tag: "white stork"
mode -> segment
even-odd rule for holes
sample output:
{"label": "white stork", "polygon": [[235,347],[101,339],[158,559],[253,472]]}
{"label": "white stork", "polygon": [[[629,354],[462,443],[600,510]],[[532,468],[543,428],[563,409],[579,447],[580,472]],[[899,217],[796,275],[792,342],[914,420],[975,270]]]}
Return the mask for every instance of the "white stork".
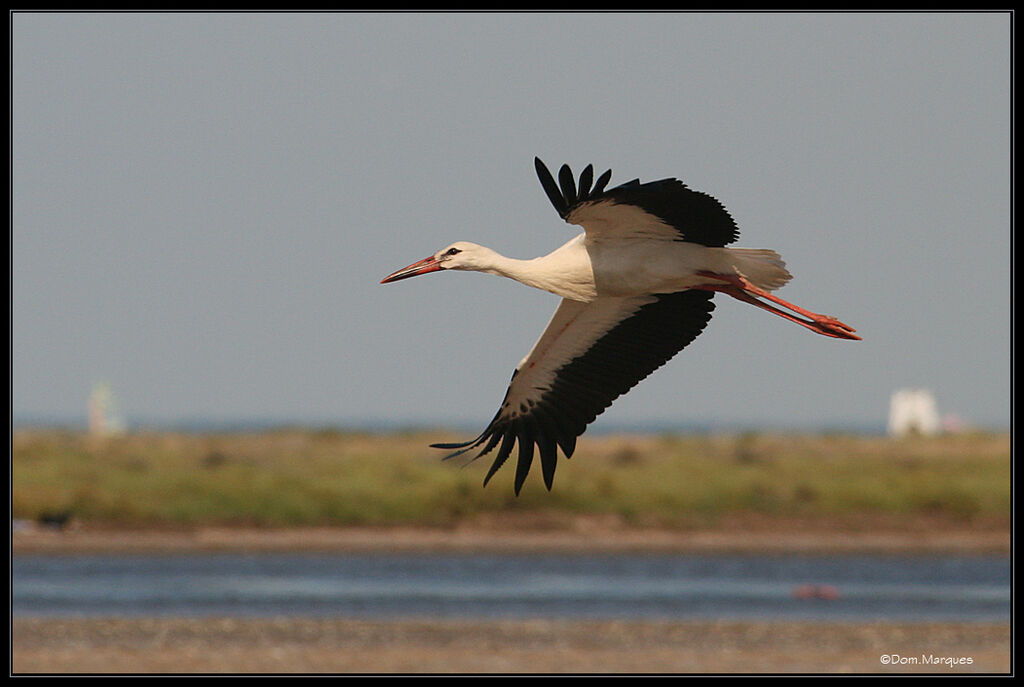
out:
{"label": "white stork", "polygon": [[612,172],[608,169],[592,186],[593,168],[589,164],[580,175],[578,187],[567,164],[560,169],[558,185],[541,160],[534,159],[540,182],[559,215],[568,223],[582,226],[585,231],[548,255],[529,260],[512,259],[473,243],[459,241],[386,277],[382,284],[441,270],[472,270],[507,277],[563,297],[549,324],[525,358],[517,365],[500,409],[484,431],[468,443],[434,444],[436,448],[455,450],[448,458],[481,448],[473,460],[499,448],[484,481],[485,485],[510,455],[516,443],[520,446],[513,489],[518,496],[538,448],[545,486],[551,490],[559,447],[568,459],[585,428],[617,398],[661,366],[699,335],[711,317],[713,292],[721,292],[781,316],[828,337],[859,340],[855,330],[836,319],[802,309],[769,293],[792,278],[779,255],[772,250],[723,247],[737,239],[739,231],[726,209],[712,196],[692,190],[674,177],[642,184],[638,179],[605,191]]}

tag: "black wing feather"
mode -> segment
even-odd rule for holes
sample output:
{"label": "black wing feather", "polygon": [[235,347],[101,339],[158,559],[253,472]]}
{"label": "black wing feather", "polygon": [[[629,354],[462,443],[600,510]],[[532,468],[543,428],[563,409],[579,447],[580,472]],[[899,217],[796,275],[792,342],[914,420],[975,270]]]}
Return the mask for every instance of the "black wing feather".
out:
{"label": "black wing feather", "polygon": [[739,231],[732,217],[720,202],[711,195],[690,189],[677,179],[666,179],[642,184],[634,183],[611,189],[602,196],[616,203],[634,205],[655,216],[676,229],[684,241],[718,247],[734,242],[739,237]]}
{"label": "black wing feather", "polygon": [[576,205],[577,199],[577,193],[574,178],[570,168],[566,163],[560,168],[559,175],[559,182],[561,190],[567,206],[571,208]]}
{"label": "black wing feather", "polygon": [[485,485],[506,461],[517,442],[520,446],[514,484],[515,494],[519,494],[533,461],[535,444],[539,450],[544,481],[548,490],[552,486],[557,459],[557,445],[568,459],[574,451],[577,437],[584,432],[585,428],[615,400],[668,361],[701,333],[710,319],[714,306],[711,292],[690,290],[658,296],[654,301],[642,306],[630,317],[620,322],[585,352],[559,368],[553,382],[536,403],[525,412],[512,414],[500,411],[478,437],[465,443],[433,444],[436,448],[458,449],[451,457],[483,447],[473,460],[490,452],[500,442],[500,447],[484,481]]}
{"label": "black wing feather", "polygon": [[560,167],[558,184],[541,160],[535,157],[535,167],[542,186],[559,215],[565,220],[578,207],[585,203],[608,201],[613,203],[633,205],[658,218],[678,231],[680,235],[679,240],[710,246],[723,246],[735,241],[739,235],[738,228],[729,213],[719,201],[708,194],[690,189],[682,181],[672,178],[643,183],[635,179],[606,191],[604,189],[611,177],[611,170],[606,170],[590,190],[592,167],[588,166],[581,175],[578,191],[573,181],[572,173],[567,164]]}
{"label": "black wing feather", "polygon": [[568,206],[559,188],[551,174],[547,168],[539,158],[535,158],[535,167],[542,186],[549,199],[561,217],[564,218],[568,215]]}
{"label": "black wing feather", "polygon": [[581,173],[579,182],[578,195],[579,200],[585,200],[588,198],[593,177],[593,166],[589,163]]}
{"label": "black wing feather", "polygon": [[591,197],[595,197],[603,193],[605,187],[610,180],[611,176],[611,170],[609,169],[604,172],[599,178],[591,192]]}

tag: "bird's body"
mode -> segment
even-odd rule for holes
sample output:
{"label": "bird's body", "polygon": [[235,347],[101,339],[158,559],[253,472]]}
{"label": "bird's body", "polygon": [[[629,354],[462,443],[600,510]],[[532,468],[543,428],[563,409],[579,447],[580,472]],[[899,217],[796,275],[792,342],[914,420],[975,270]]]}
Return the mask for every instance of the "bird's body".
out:
{"label": "bird's body", "polygon": [[[772,250],[725,247],[739,235],[731,218],[717,200],[671,179],[641,184],[637,180],[604,192],[610,170],[591,189],[592,167],[585,168],[577,188],[567,165],[562,167],[557,185],[544,165],[536,159],[537,174],[554,207],[567,222],[583,226],[585,231],[547,255],[527,260],[509,258],[477,244],[460,241],[383,279],[387,283],[439,270],[470,270],[503,276],[558,295],[563,299],[537,343],[517,366],[505,398],[496,416],[480,436],[466,443],[434,445],[462,453],[480,448],[476,458],[497,448],[498,453],[484,482],[503,464],[516,444],[520,447],[514,487],[518,494],[532,463],[535,445],[539,451],[545,484],[551,489],[558,446],[568,458],[574,451],[576,438],[612,401],[663,364],[697,336],[711,317],[713,292],[723,292],[833,338],[859,339],[851,328],[837,320],[799,308],[769,294],[791,279],[782,259]],[[758,298],[780,304],[784,311]]]}
{"label": "bird's body", "polygon": [[670,293],[691,289],[709,281],[697,274],[701,270],[725,274],[740,273],[765,290],[773,290],[783,285],[791,278],[779,256],[771,250],[709,247],[681,241],[633,238],[619,241],[595,240],[582,233],[547,255],[527,260],[508,258],[488,248],[464,241],[454,243],[441,253],[454,248],[460,251],[459,259],[446,264],[444,269],[477,271],[511,278],[524,284],[576,301],[590,302],[600,298]]}

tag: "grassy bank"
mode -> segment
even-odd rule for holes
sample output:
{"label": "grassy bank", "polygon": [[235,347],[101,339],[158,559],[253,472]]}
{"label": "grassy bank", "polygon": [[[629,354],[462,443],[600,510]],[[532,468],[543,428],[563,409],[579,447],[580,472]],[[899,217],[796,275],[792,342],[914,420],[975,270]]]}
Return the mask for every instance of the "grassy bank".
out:
{"label": "grassy bank", "polygon": [[979,434],[899,440],[839,435],[746,434],[735,436],[594,437],[582,439],[572,461],[560,460],[553,491],[547,493],[535,468],[519,498],[512,496],[512,469],[506,466],[485,489],[480,485],[489,463],[444,462],[426,443],[450,438],[442,435],[377,435],[323,431],[286,430],[249,434],[134,433],[101,439],[72,431],[15,431],[12,446],[12,516],[35,520],[63,512],[89,524],[135,527],[245,526],[450,525],[469,517],[535,516],[541,523],[575,515],[609,516],[628,525],[681,527],[712,526],[727,518],[827,519],[831,523],[928,520],[991,528],[1008,528],[1010,508],[1010,444],[1008,435]]}

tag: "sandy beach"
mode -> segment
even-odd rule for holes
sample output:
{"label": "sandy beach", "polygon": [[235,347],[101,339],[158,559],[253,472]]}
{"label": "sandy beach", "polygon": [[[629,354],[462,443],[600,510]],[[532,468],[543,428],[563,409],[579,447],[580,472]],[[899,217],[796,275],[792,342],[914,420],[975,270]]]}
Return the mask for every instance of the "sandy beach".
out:
{"label": "sandy beach", "polygon": [[653,673],[958,673],[962,672],[1005,673],[1010,670],[1010,627],[988,624],[840,624],[806,623],[583,621],[541,619],[488,621],[432,620],[374,621],[343,619],[204,619],[16,619],[13,623],[13,669],[15,673]]}

